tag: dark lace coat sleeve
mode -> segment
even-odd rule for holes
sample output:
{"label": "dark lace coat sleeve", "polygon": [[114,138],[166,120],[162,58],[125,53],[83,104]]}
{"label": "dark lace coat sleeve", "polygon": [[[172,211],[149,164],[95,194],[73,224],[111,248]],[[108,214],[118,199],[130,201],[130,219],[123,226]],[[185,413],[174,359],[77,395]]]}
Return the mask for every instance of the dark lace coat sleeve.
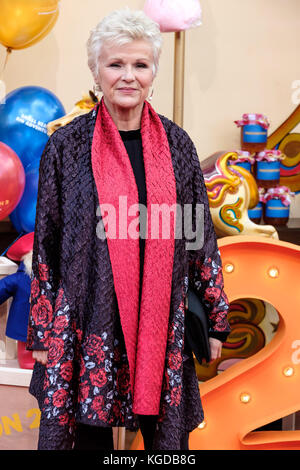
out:
{"label": "dark lace coat sleeve", "polygon": [[227,314],[229,306],[227,297],[224,291],[224,286],[220,253],[218,248],[216,236],[210,212],[206,188],[203,177],[197,152],[193,143],[191,143],[191,151],[190,156],[193,168],[193,179],[192,183],[193,189],[193,229],[197,234],[198,241],[195,245],[196,249],[189,249],[189,284],[198,293],[209,319],[209,336],[214,337],[224,342],[230,332],[230,328],[227,318]]}
{"label": "dark lace coat sleeve", "polygon": [[53,313],[58,286],[59,268],[58,264],[59,242],[60,208],[59,173],[60,169],[58,155],[52,136],[47,143],[40,161],[38,192],[35,225],[32,265],[30,305],[30,309],[27,340],[27,349],[32,350],[47,350],[49,333],[52,327]]}

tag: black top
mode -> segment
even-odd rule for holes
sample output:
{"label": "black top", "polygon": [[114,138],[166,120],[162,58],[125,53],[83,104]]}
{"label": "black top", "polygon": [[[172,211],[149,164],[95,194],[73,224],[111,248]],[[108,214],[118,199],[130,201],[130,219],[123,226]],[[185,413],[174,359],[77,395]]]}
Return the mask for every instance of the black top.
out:
{"label": "black top", "polygon": [[[146,185],[144,164],[143,157],[142,141],[141,136],[140,129],[136,130],[124,131],[119,131],[130,159],[137,185],[139,198],[139,203],[147,207]],[[140,216],[140,237],[139,241],[140,245],[140,301],[141,297],[142,283],[144,259],[145,239],[142,235],[145,231],[146,221]],[[209,332],[209,336],[218,339],[223,342],[224,342],[229,333],[216,332]]]}
{"label": "black top", "polygon": [[[147,205],[147,200],[146,185],[144,164],[142,142],[140,129],[136,130],[124,131],[119,131],[124,144],[130,159],[137,186],[139,199],[139,204],[142,204],[146,209]],[[141,291],[143,272],[144,259],[145,241],[145,234],[146,220],[141,213],[140,216],[140,236],[139,240],[140,252],[140,294],[141,296]]]}

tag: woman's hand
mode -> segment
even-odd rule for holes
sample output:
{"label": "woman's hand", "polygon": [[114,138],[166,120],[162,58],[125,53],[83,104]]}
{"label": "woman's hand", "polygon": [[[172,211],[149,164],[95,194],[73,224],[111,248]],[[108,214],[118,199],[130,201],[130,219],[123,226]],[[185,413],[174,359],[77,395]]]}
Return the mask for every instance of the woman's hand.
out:
{"label": "woman's hand", "polygon": [[222,342],[219,340],[215,338],[209,337],[209,341],[211,352],[211,361],[209,362],[213,362],[216,359],[220,357],[221,357],[222,346]]}
{"label": "woman's hand", "polygon": [[44,365],[46,365],[47,361],[48,353],[48,351],[34,350],[32,354],[33,359],[34,359],[38,362]]}

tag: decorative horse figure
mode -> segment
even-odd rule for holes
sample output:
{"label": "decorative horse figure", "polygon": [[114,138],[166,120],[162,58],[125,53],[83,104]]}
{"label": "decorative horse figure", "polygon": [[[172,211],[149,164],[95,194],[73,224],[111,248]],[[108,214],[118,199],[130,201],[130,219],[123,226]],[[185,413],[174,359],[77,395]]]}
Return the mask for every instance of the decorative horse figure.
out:
{"label": "decorative horse figure", "polygon": [[259,200],[259,195],[256,181],[250,172],[240,166],[229,164],[229,160],[233,161],[237,159],[239,155],[235,152],[221,151],[215,153],[200,163],[203,173],[207,191],[212,218],[215,228],[216,233],[220,237],[231,235],[260,235],[273,238],[278,240],[278,234],[275,228],[269,225],[259,225],[250,220],[248,216],[248,210],[256,206]]}

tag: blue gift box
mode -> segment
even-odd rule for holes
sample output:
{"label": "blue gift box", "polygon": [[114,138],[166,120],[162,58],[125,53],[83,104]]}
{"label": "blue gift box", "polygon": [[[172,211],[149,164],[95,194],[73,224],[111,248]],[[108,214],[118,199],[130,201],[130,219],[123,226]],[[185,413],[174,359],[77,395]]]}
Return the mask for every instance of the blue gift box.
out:
{"label": "blue gift box", "polygon": [[266,202],[266,208],[265,213],[266,217],[271,218],[284,218],[289,217],[290,210],[290,206],[285,206],[280,199],[271,199]]}
{"label": "blue gift box", "polygon": [[251,172],[251,163],[246,161],[244,162],[232,163],[236,165],[244,168],[250,172]]}
{"label": "blue gift box", "polygon": [[261,219],[263,212],[263,206],[262,202],[259,202],[254,208],[250,209],[248,209],[248,215],[250,219]]}
{"label": "blue gift box", "polygon": [[280,162],[281,161],[278,160],[274,161],[257,161],[256,177],[258,180],[271,181],[276,180],[276,181],[280,179]]}
{"label": "blue gift box", "polygon": [[263,143],[267,142],[267,138],[268,130],[258,124],[248,124],[243,126],[243,139],[244,143]]}

